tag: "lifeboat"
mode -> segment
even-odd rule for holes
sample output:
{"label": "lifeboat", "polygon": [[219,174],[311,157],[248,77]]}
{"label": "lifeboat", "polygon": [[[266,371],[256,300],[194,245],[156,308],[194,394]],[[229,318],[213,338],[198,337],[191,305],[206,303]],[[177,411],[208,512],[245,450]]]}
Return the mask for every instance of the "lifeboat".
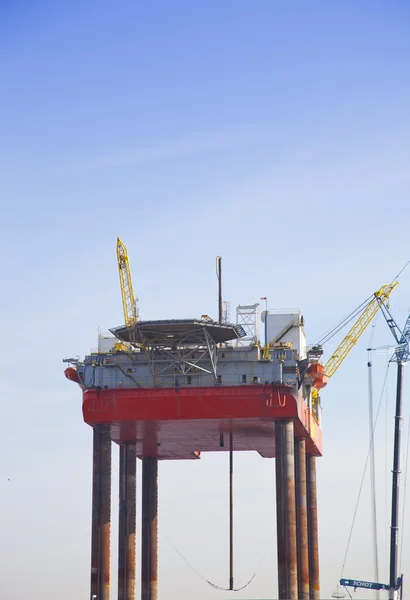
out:
{"label": "lifeboat", "polygon": [[80,386],[80,381],[78,373],[75,367],[68,367],[64,372],[65,375],[68,380],[73,381],[79,384]]}
{"label": "lifeboat", "polygon": [[307,375],[314,379],[323,373],[324,369],[323,365],[318,362],[314,362],[309,365],[309,366],[307,370]]}
{"label": "lifeboat", "polygon": [[329,376],[325,373],[323,373],[313,380],[313,387],[319,390],[323,388],[327,385],[329,381]]}
{"label": "lifeboat", "polygon": [[313,380],[313,384],[312,382],[313,387],[319,390],[323,388],[328,384],[329,380],[329,376],[325,373],[323,365],[319,363],[312,363],[308,368],[307,373]]}

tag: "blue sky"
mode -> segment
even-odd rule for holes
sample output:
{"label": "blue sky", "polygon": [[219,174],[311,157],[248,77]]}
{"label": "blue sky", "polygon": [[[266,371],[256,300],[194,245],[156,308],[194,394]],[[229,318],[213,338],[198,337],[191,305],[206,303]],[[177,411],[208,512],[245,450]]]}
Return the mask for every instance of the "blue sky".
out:
{"label": "blue sky", "polygon": [[[312,341],[397,273],[410,257],[408,237],[410,175],[409,6],[403,1],[382,2],[264,1],[49,2],[2,2],[0,9],[1,252],[0,273],[3,349],[1,365],[3,433],[0,456],[1,562],[8,567],[1,580],[8,600],[20,600],[29,585],[33,600],[87,596],[88,591],[91,464],[91,431],[82,423],[80,392],[64,379],[61,358],[84,353],[96,345],[97,331],[120,324],[122,316],[115,252],[116,235],[120,235],[129,249],[142,318],[182,317],[216,313],[215,255],[223,255],[225,296],[234,307],[268,296],[270,308],[299,306],[305,316],[308,340]],[[319,466],[321,560],[323,597],[329,596],[339,576],[367,448],[366,334],[324,393],[324,455]],[[227,460],[206,455],[198,464],[160,464],[160,529],[204,576],[223,584],[227,577]],[[235,598],[270,598],[276,593],[274,483],[274,463],[250,454],[237,457],[237,585],[251,576],[267,546],[272,545],[252,585]],[[170,599],[224,599],[199,579],[161,537],[160,556],[160,591]],[[364,491],[345,574],[371,579],[369,499]],[[392,373],[378,427],[380,534],[386,534],[385,481],[391,467],[386,464],[386,409],[392,412],[394,377]],[[403,324],[410,306],[410,266],[391,300],[395,316]],[[380,354],[375,359],[375,395],[380,394],[386,359]],[[379,344],[390,343],[389,333],[379,318],[376,336]],[[116,524],[113,508],[113,578],[115,582]],[[410,560],[408,543],[402,560]]]}

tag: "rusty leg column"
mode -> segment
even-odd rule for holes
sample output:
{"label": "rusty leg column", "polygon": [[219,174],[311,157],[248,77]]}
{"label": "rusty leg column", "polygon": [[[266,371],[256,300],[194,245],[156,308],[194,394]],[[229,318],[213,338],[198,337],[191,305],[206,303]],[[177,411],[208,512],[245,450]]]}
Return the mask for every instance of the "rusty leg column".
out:
{"label": "rusty leg column", "polygon": [[276,478],[276,500],[277,522],[277,552],[278,574],[278,596],[280,600],[287,598],[286,565],[286,552],[285,529],[284,504],[283,495],[284,497],[283,482],[283,424],[279,421],[275,421],[275,456]]}
{"label": "rusty leg column", "polygon": [[296,508],[295,485],[294,435],[294,426],[293,421],[284,422],[283,431],[283,445],[284,451],[283,455],[284,473],[284,481],[285,526],[286,536],[286,552],[287,570],[286,574],[288,593],[288,600],[298,600],[297,556]]}
{"label": "rusty leg column", "polygon": [[297,555],[296,524],[295,472],[294,449],[294,427],[292,421],[282,421],[276,424],[275,434],[276,438],[276,467],[277,497],[278,567],[279,591],[279,600],[298,600]]}
{"label": "rusty leg column", "polygon": [[136,544],[136,443],[127,442],[120,445],[119,520],[119,539],[118,562],[118,600],[135,600]]}
{"label": "rusty leg column", "polygon": [[148,457],[143,459],[142,474],[142,557],[141,580],[141,600],[157,600],[157,576],[158,552],[158,459]]}
{"label": "rusty leg column", "polygon": [[91,590],[90,594],[91,600],[110,600],[110,530],[111,496],[111,434],[109,425],[96,425],[93,429],[93,480],[92,503],[92,536],[91,559]]}
{"label": "rusty leg column", "polygon": [[298,559],[297,563],[298,571],[298,591],[300,600],[309,600],[310,596],[309,587],[309,558],[308,535],[307,500],[306,465],[306,444],[305,439],[295,439],[295,462],[296,484],[297,522],[297,547]]}
{"label": "rusty leg column", "polygon": [[318,527],[317,504],[316,475],[316,457],[308,454],[307,459],[307,489],[308,511],[309,552],[309,567],[310,589],[310,600],[320,600],[319,558]]}

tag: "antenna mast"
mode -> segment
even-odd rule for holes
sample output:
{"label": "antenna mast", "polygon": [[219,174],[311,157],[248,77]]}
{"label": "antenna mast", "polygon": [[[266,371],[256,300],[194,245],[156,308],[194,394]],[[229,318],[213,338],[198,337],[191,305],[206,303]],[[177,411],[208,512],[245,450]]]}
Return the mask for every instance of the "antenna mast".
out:
{"label": "antenna mast", "polygon": [[216,264],[218,283],[218,322],[222,324],[223,318],[223,312],[222,289],[222,257],[217,255],[216,260]]}

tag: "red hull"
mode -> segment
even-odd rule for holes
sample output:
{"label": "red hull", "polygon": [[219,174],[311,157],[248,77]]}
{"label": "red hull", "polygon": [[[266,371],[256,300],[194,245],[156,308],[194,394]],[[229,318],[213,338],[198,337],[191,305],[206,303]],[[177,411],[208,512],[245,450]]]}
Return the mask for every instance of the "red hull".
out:
{"label": "red hull", "polygon": [[318,426],[314,426],[308,409],[303,401],[298,411],[297,402],[287,386],[276,386],[245,385],[241,386],[217,386],[210,388],[131,388],[122,388],[102,390],[88,389],[83,392],[83,411],[84,421],[89,424],[108,423],[112,425],[112,437],[115,442],[137,441],[138,456],[156,456],[161,459],[198,458],[195,452],[227,450],[223,432],[234,430],[235,450],[254,450],[267,457],[274,456],[274,420],[290,418],[295,421],[295,434],[306,438],[308,451],[316,455],[321,455],[321,432]]}

